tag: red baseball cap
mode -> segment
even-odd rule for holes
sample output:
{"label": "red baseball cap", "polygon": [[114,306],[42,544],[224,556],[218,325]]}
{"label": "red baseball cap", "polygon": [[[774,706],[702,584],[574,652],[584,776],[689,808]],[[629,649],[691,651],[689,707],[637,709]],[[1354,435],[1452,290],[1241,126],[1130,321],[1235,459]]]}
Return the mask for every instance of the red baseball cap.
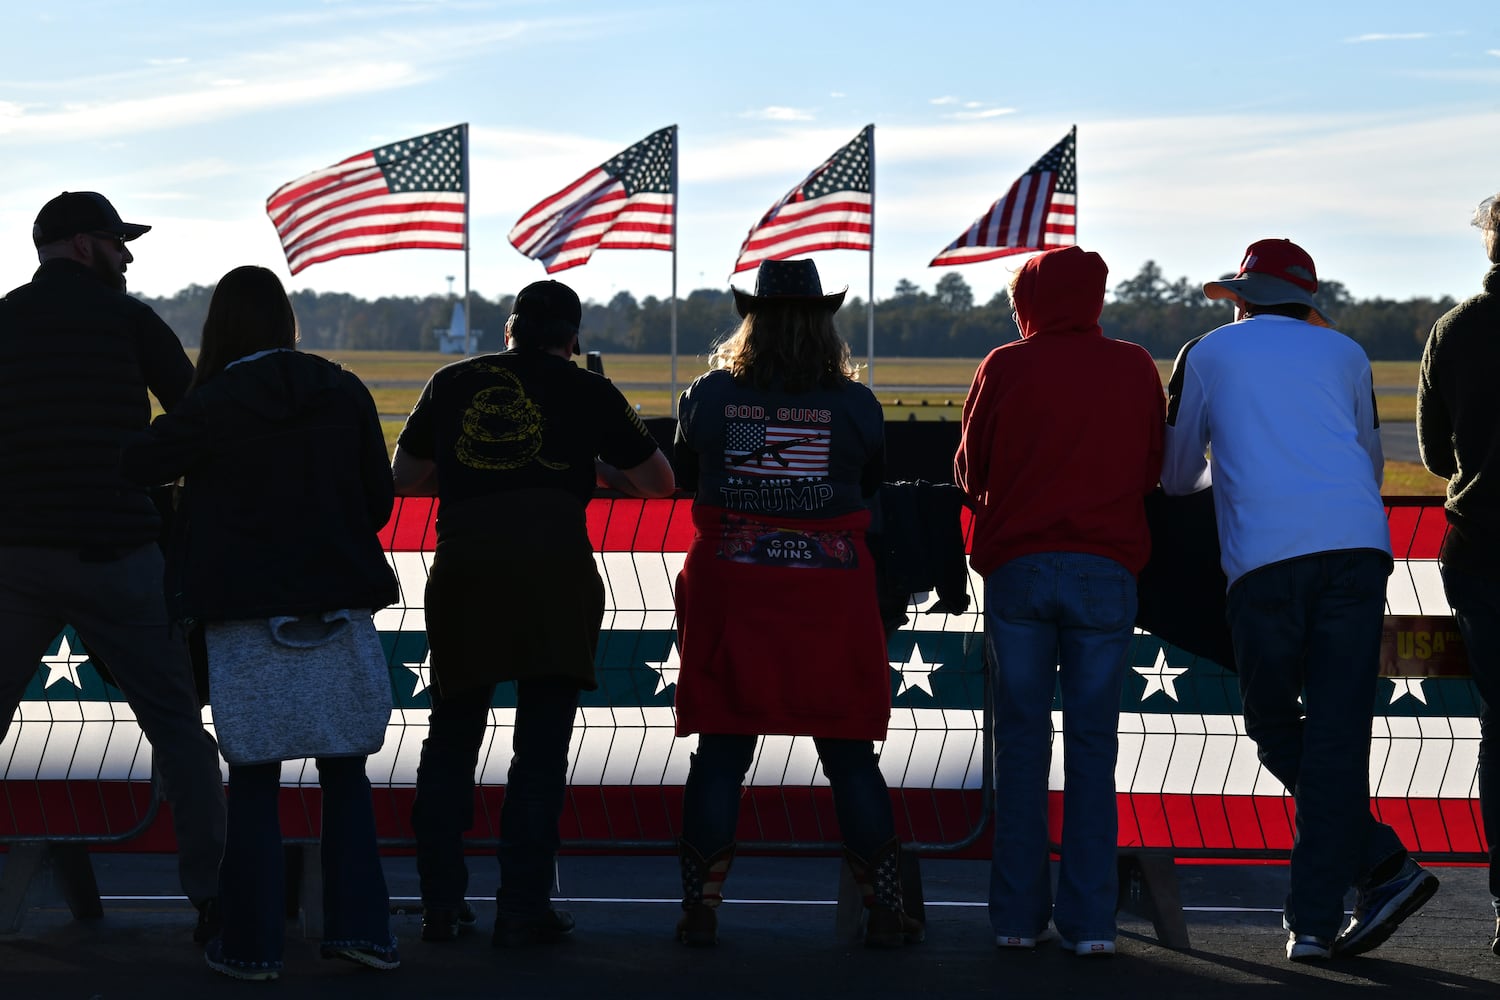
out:
{"label": "red baseball cap", "polygon": [[1318,288],[1315,266],[1310,254],[1288,239],[1264,239],[1250,245],[1234,278],[1204,283],[1204,295],[1211,300],[1228,300],[1259,305],[1272,305],[1292,303],[1307,305],[1312,311],[1308,321],[1325,326],[1332,325],[1321,312],[1313,297]]}

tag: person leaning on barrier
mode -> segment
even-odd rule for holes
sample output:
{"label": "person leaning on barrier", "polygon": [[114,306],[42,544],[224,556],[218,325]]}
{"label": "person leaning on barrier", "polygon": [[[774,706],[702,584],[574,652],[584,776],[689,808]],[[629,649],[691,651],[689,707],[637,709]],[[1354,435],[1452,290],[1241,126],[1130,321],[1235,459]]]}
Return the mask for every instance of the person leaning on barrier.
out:
{"label": "person leaning on barrier", "polygon": [[678,470],[697,490],[692,510],[695,532],[675,587],[681,666],[676,689],[676,735],[700,734],[685,783],[680,848],[683,900],[676,936],[686,945],[705,946],[717,943],[717,909],[733,855],[742,784],[761,734],[812,737],[832,792],[846,857],[865,896],[867,946],[890,948],[921,940],[924,927],[904,912],[898,877],[900,852],[889,794],[871,742],[885,737],[890,711],[889,666],[875,587],[873,559],[866,543],[867,501],[879,487],[885,462],[882,407],[860,383],[832,319],[845,293],[824,294],[812,260],[762,262],[753,295],[733,289],[742,324],[713,350],[711,371],[697,378],[681,396],[675,454]]}
{"label": "person leaning on barrier", "polygon": [[[1213,485],[1223,566],[1228,579],[1228,615],[1247,734],[1256,742],[1260,761],[1295,797],[1297,830],[1284,913],[1289,960],[1310,962],[1374,949],[1435,893],[1439,881],[1412,860],[1394,831],[1371,816],[1368,761],[1388,576],[1393,568],[1389,531],[1380,490],[1384,465],[1369,361],[1359,344],[1332,329],[1313,299],[1318,287],[1313,258],[1285,238],[1252,243],[1235,277],[1205,284],[1205,296],[1234,302],[1238,318],[1183,347],[1169,382],[1168,423],[1162,484],[1167,494],[1186,494]],[[1350,886],[1357,888],[1353,919],[1343,927],[1343,896]]]}
{"label": "person leaning on barrier", "polygon": [[168,411],[178,405],[192,377],[192,366],[175,334],[149,307],[125,294],[127,266],[135,259],[128,245],[152,227],[124,222],[108,200],[96,192],[64,192],[41,208],[31,234],[41,263],[32,280],[0,299],[0,625],[0,739],[4,738],[25,689],[49,645],[66,624],[107,664],[150,745],[172,809],[182,889],[200,913],[194,939],[206,942],[216,929],[217,873],[225,835],[225,802],[216,744],[203,726],[186,644],[170,627],[163,594],[163,556],[157,543],[162,519],[146,490],[120,477],[120,450],[127,436],[147,428],[151,395]]}
{"label": "person leaning on barrier", "polygon": [[[993,678],[995,821],[989,912],[997,947],[1029,948],[1056,935],[1064,949],[1086,956],[1107,956],[1115,952],[1118,715],[1136,613],[1136,579],[1150,552],[1144,497],[1156,487],[1161,466],[1165,400],[1155,363],[1142,347],[1105,337],[1098,323],[1104,300],[1107,269],[1100,255],[1071,246],[1035,255],[1013,274],[1010,293],[1023,339],[998,347],[981,363],[965,402],[954,476],[976,511],[971,567],[984,578],[985,630]],[[1058,889],[1054,906],[1048,867],[1048,786],[1053,692],[1060,683],[1066,772]]]}
{"label": "person leaning on barrier", "polygon": [[1448,480],[1445,508],[1449,528],[1439,560],[1445,591],[1465,643],[1471,674],[1480,696],[1479,799],[1489,858],[1489,889],[1497,918],[1491,951],[1500,956],[1500,402],[1494,390],[1494,373],[1500,369],[1500,195],[1483,200],[1472,221],[1482,232],[1490,267],[1483,280],[1483,292],[1459,304],[1436,321],[1426,344],[1419,375],[1416,425],[1420,455],[1429,471]]}
{"label": "person leaning on barrier", "polygon": [[[264,267],[244,266],[225,273],[212,294],[191,389],[179,406],[154,421],[149,434],[125,448],[125,476],[143,485],[183,480],[167,555],[172,607],[176,619],[204,624],[211,675],[218,676],[214,657],[256,636],[245,627],[260,624],[260,635],[295,633],[302,646],[298,668],[323,676],[307,683],[328,685],[325,713],[348,733],[362,704],[330,678],[346,676],[351,647],[333,637],[359,626],[375,641],[369,614],[397,601],[399,588],[376,533],[389,520],[395,499],[378,414],[369,392],[355,375],[322,358],[296,350],[296,317],[279,278]],[[281,970],[285,916],[282,842],[278,821],[281,763],[262,752],[244,764],[234,756],[229,727],[231,713],[256,714],[255,727],[271,735],[281,718],[268,707],[230,702],[230,683],[209,692],[229,765],[228,840],[218,879],[223,933],[209,942],[204,955],[210,968],[234,979],[275,980]],[[387,971],[401,964],[389,920],[389,898],[378,851],[365,754],[342,753],[315,757],[322,798],[323,954]],[[371,712],[382,735],[390,701],[382,675],[383,711]],[[262,645],[252,645],[252,655],[263,660]]]}
{"label": "person leaning on barrier", "polygon": [[462,835],[472,825],[475,771],[497,681],[517,682],[513,750],[500,820],[498,855],[501,876],[492,942],[496,947],[553,941],[573,930],[572,916],[551,907],[550,893],[566,786],[570,737],[581,690],[596,689],[594,658],[604,610],[604,593],[586,527],[585,510],[597,485],[641,497],[669,497],[675,490],[672,468],[635,411],[610,381],[571,363],[578,350],[581,302],[569,286],[545,279],[520,290],[506,326],[508,350],[447,365],[430,379],[399,436],[392,470],[398,495],[438,495],[437,544],[426,589],[425,612],[434,683],[428,736],[422,746],[412,818],[424,912],[422,940],[448,941],[477,919],[464,898],[468,880]]}

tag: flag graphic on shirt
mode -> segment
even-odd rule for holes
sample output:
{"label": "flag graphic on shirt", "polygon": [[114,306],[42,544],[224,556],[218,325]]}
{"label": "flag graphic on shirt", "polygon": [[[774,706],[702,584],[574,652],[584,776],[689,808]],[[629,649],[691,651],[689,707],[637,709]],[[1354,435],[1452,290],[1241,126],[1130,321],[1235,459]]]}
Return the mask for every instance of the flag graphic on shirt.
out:
{"label": "flag graphic on shirt", "polygon": [[742,475],[761,478],[818,478],[828,476],[829,444],[829,431],[825,429],[772,425],[749,421],[730,421],[726,427],[725,450],[726,468]]}
{"label": "flag graphic on shirt", "polygon": [[978,262],[1009,255],[1049,249],[1076,244],[1076,126],[1018,179],[1004,196],[995,203],[961,235],[931,261],[929,266],[946,266]]}
{"label": "flag graphic on shirt", "polygon": [[811,252],[833,249],[872,250],[873,230],[873,123],[816,169],[805,180],[776,203],[748,233],[733,269],[734,273],[757,267],[765,259],[782,259]]}
{"label": "flag graphic on shirt", "polygon": [[655,132],[528,210],[509,233],[509,240],[523,255],[543,262],[549,274],[587,263],[595,249],[674,249],[675,154],[676,125]]}
{"label": "flag graphic on shirt", "polygon": [[408,248],[466,249],[467,125],[462,125],[393,143],[352,157],[283,185],[267,200],[267,213],[277,229],[292,275],[315,263],[349,255]]}

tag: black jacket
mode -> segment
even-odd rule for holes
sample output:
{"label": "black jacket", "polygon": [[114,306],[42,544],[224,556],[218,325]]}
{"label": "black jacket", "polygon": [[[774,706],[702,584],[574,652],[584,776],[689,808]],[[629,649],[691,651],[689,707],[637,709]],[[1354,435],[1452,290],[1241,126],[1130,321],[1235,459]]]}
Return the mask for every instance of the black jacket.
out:
{"label": "black jacket", "polygon": [[1500,268],[1498,264],[1486,273],[1483,293],[1463,301],[1436,321],[1426,344],[1419,374],[1416,427],[1421,458],[1429,471],[1448,480],[1446,516],[1454,530],[1446,534],[1441,559],[1457,568],[1490,578],[1500,578],[1500,397],[1494,389],[1495,372],[1500,369]]}
{"label": "black jacket", "polygon": [[188,394],[174,411],[157,419],[144,439],[125,450],[124,474],[135,483],[152,484],[185,477],[168,543],[167,598],[175,617],[184,620],[220,621],[306,614],[341,608],[383,608],[398,599],[397,583],[376,535],[389,519],[395,501],[389,463],[374,402],[357,377],[323,358],[295,351],[281,351],[235,364]]}
{"label": "black jacket", "polygon": [[179,402],[191,379],[192,367],[177,337],[149,307],[122,292],[109,288],[82,264],[60,258],[42,263],[31,282],[0,298],[0,545],[75,548],[105,559],[158,539],[161,520],[145,489],[120,477],[119,454],[125,439],[146,429],[151,419],[150,392],[169,411]]}
{"label": "black jacket", "polygon": [[965,499],[961,490],[952,484],[922,481],[885,483],[878,490],[868,541],[876,564],[877,594],[883,622],[888,634],[910,620],[906,614],[913,593],[936,590],[940,598],[928,613],[962,614],[969,608],[968,577],[961,514]]}

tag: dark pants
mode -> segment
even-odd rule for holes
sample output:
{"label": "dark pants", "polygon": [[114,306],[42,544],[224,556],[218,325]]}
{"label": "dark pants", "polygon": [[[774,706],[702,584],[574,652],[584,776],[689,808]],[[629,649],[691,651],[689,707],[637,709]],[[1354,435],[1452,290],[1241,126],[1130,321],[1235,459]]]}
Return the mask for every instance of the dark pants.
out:
{"label": "dark pants", "polygon": [[[701,734],[696,752],[692,754],[684,791],[681,839],[706,858],[733,843],[736,837],[743,781],[751,766],[758,737],[751,735],[725,735]],[[870,741],[818,738],[814,740],[822,767],[832,789],[836,816],[845,845],[861,859],[869,859],[894,836],[893,811],[887,787]]]}
{"label": "dark pants", "polygon": [[1479,715],[1480,739],[1478,758],[1478,781],[1481,812],[1489,858],[1489,887],[1496,912],[1500,917],[1500,581],[1484,578],[1443,565],[1441,571],[1447,596],[1464,640],[1472,678],[1480,697]]}
{"label": "dark pants", "polygon": [[[232,964],[276,967],[281,964],[285,920],[283,854],[279,820],[280,762],[230,767],[228,836],[218,883],[223,919],[224,958]],[[316,762],[322,794],[321,862],[323,875],[324,945],[384,950],[395,946],[389,925],[389,899],[377,845],[370,785],[365,772],[365,756],[345,758],[318,758]]]}
{"label": "dark pants", "polygon": [[1295,796],[1297,829],[1290,870],[1291,889],[1285,908],[1286,925],[1294,932],[1332,939],[1343,925],[1343,899],[1348,887],[1362,883],[1378,865],[1406,855],[1396,832],[1371,816],[1369,797],[1369,750],[1390,557],[1376,550],[1340,550],[1297,558],[1260,568],[1240,578],[1228,591],[1228,609],[1247,733],[1257,744],[1261,763]]}
{"label": "dark pants", "polygon": [[[528,916],[549,907],[555,856],[560,842],[559,823],[565,798],[571,734],[580,694],[576,682],[550,678],[529,678],[518,681],[513,748],[502,809],[497,853],[502,877],[496,903],[502,915]],[[494,684],[446,695],[431,687],[432,710],[419,764],[412,822],[417,842],[417,863],[424,906],[435,908],[456,908],[465,895],[469,883],[462,836],[474,823],[475,769],[489,723]]]}
{"label": "dark pants", "polygon": [[22,547],[0,547],[0,739],[4,739],[21,697],[51,643],[66,625],[72,625],[84,643],[107,665],[153,750],[153,764],[162,777],[177,840],[179,877],[185,894],[196,905],[215,895],[225,835],[225,799],[217,745],[204,728],[185,642],[170,630],[163,595],[163,556],[152,542],[104,562],[83,561],[75,550]]}

